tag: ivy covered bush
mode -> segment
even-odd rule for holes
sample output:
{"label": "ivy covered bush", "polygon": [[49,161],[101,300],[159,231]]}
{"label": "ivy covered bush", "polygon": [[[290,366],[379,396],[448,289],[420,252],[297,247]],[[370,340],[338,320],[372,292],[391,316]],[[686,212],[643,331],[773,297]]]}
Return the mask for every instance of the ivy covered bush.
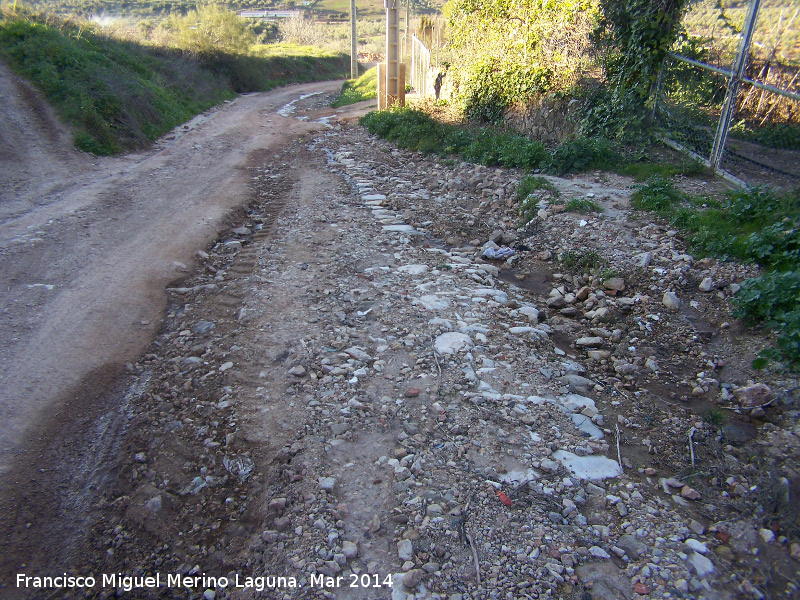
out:
{"label": "ivy covered bush", "polygon": [[592,53],[590,35],[596,21],[597,0],[568,0],[557,2],[550,0],[451,0],[447,8],[450,14],[448,29],[454,58],[451,72],[457,97],[468,117],[475,121],[498,123],[505,110],[515,104],[528,102],[540,95],[553,91],[566,91],[577,82],[591,63]]}

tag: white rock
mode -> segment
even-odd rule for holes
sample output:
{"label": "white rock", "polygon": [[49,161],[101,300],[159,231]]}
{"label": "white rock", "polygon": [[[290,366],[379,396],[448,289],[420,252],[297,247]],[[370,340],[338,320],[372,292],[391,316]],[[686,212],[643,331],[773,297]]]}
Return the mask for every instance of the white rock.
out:
{"label": "white rock", "polygon": [[405,273],[411,275],[420,275],[426,273],[428,270],[428,266],[424,264],[412,264],[408,265],[405,265],[398,268],[397,271],[401,273]]}
{"label": "white rock", "polygon": [[686,546],[692,550],[701,554],[706,554],[708,551],[707,545],[704,543],[699,541],[692,538],[689,538],[684,542]]}
{"label": "white rock", "polygon": [[372,361],[372,357],[362,349],[357,347],[351,347],[344,350],[344,352],[359,361],[364,362],[368,362]]}
{"label": "white rock", "polygon": [[603,344],[603,338],[596,336],[590,337],[582,337],[576,340],[575,343],[576,347],[585,348],[592,348],[601,347]]}
{"label": "white rock", "polygon": [[476,297],[490,297],[494,300],[500,304],[504,304],[508,302],[508,297],[506,293],[502,291],[491,288],[482,288],[471,291],[471,294]]}
{"label": "white rock", "polygon": [[594,425],[589,417],[581,414],[573,414],[571,415],[574,425],[581,431],[591,437],[594,437],[600,439],[604,437],[604,434],[601,429]]}
{"label": "white rock", "polygon": [[703,577],[714,572],[714,565],[708,558],[696,552],[693,552],[689,555],[687,560],[691,568],[699,577]]}
{"label": "white rock", "polygon": [[645,252],[639,254],[634,257],[636,265],[640,267],[648,267],[652,260],[652,252]]}
{"label": "white rock", "polygon": [[596,410],[596,406],[595,401],[587,397],[577,394],[568,394],[559,398],[559,401],[563,407],[572,412],[578,412],[587,407],[590,407]]}
{"label": "white rock", "polygon": [[342,554],[348,559],[355,558],[358,554],[358,546],[356,543],[349,541],[344,541],[342,545]]}
{"label": "white rock", "polygon": [[759,535],[765,543],[772,543],[775,539],[775,535],[773,531],[768,529],[763,528],[759,530]]}
{"label": "white rock", "polygon": [[552,457],[560,462],[579,479],[598,480],[609,478],[617,477],[622,474],[622,469],[617,461],[601,456],[594,455],[590,456],[580,457],[570,452],[562,450],[558,450],[553,453]]}
{"label": "white rock", "polygon": [[534,307],[530,306],[524,306],[518,309],[518,311],[521,314],[527,317],[530,322],[534,323],[538,323],[539,310]]}
{"label": "white rock", "polygon": [[669,292],[665,293],[662,300],[663,305],[670,310],[678,310],[681,305],[681,301],[675,292]]}
{"label": "white rock", "polygon": [[413,235],[423,235],[412,226],[407,224],[400,224],[398,225],[383,225],[382,228],[384,231],[391,232],[403,233]]}
{"label": "white rock", "polygon": [[698,289],[702,292],[710,292],[713,288],[713,280],[709,277],[705,277],[701,282]]}
{"label": "white rock", "polygon": [[426,295],[416,299],[415,299],[413,303],[419,305],[428,310],[442,310],[448,308],[450,305],[450,301],[446,298],[434,295]]}
{"label": "white rock", "polygon": [[596,558],[601,558],[606,559],[611,558],[607,552],[601,548],[597,546],[591,546],[588,551],[590,555]]}
{"label": "white rock", "polygon": [[320,477],[318,481],[319,483],[320,489],[327,491],[332,491],[336,484],[337,480],[332,477]]}
{"label": "white rock", "polygon": [[474,344],[468,335],[458,332],[447,332],[437,337],[435,341],[435,350],[440,354],[454,354],[461,351],[467,350],[473,346]]}
{"label": "white rock", "polygon": [[397,545],[398,555],[401,560],[411,560],[413,557],[413,545],[411,540],[404,539],[399,541]]}
{"label": "white rock", "polygon": [[303,366],[299,365],[297,365],[289,370],[289,374],[294,375],[292,376],[300,377],[304,376],[306,374],[306,370]]}

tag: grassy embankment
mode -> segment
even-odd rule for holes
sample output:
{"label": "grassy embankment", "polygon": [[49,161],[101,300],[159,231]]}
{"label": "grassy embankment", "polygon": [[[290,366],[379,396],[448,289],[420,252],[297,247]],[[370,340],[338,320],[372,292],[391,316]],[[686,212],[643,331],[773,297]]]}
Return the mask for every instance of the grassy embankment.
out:
{"label": "grassy embankment", "polygon": [[332,107],[336,108],[366,100],[377,98],[377,68],[373,68],[368,70],[355,80],[349,80],[344,83],[340,94],[332,104]]}
{"label": "grassy embankment", "polygon": [[0,57],[16,72],[34,83],[67,123],[73,127],[76,146],[85,151],[106,155],[138,149],[199,113],[239,93],[267,90],[286,83],[341,78],[349,69],[349,59],[346,55],[293,46],[257,46],[248,54],[214,53],[199,55],[175,49],[149,46],[104,35],[85,23],[5,10],[0,15]]}

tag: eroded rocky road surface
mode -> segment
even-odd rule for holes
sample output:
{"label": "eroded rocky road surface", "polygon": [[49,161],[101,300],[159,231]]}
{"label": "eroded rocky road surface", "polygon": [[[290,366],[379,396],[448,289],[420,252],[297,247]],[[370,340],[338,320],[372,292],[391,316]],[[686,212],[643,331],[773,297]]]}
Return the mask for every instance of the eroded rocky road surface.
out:
{"label": "eroded rocky road surface", "polygon": [[[46,444],[40,475],[32,463],[6,492],[2,592],[10,597],[481,599],[486,598],[791,598],[799,578],[797,382],[752,372],[748,363],[764,340],[730,317],[730,298],[753,269],[691,258],[675,231],[643,220],[628,209],[632,180],[595,174],[567,180],[551,178],[561,196],[542,195],[543,212],[522,227],[513,196],[521,174],[443,161],[396,150],[345,119],[322,119],[312,96],[284,109],[285,117],[259,108],[241,132],[274,118],[273,128],[297,134],[250,158],[237,181],[248,189],[217,239],[206,245],[194,239],[197,265],[167,286],[168,308],[153,343],[122,374],[88,390],[94,412],[63,423],[76,431],[67,445]],[[43,591],[17,588],[15,574],[54,575],[64,573],[97,578],[91,588]],[[571,271],[557,256],[569,250],[598,253],[606,262],[600,269]],[[563,211],[563,200],[592,197],[605,212],[588,216]],[[491,262],[480,257],[491,240],[517,249],[509,260]],[[309,90],[297,87],[273,105],[278,109]],[[158,576],[163,587],[151,590],[145,578]],[[257,106],[265,96],[236,100]]]}

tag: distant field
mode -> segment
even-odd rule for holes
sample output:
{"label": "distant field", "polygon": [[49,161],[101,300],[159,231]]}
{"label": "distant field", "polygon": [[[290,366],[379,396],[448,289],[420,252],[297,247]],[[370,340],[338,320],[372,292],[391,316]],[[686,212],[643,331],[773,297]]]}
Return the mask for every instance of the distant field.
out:
{"label": "distant field", "polygon": [[[329,13],[345,13],[349,15],[350,5],[349,0],[319,0],[310,7],[317,11]],[[357,15],[362,16],[375,16],[384,14],[385,10],[383,0],[356,0]]]}

